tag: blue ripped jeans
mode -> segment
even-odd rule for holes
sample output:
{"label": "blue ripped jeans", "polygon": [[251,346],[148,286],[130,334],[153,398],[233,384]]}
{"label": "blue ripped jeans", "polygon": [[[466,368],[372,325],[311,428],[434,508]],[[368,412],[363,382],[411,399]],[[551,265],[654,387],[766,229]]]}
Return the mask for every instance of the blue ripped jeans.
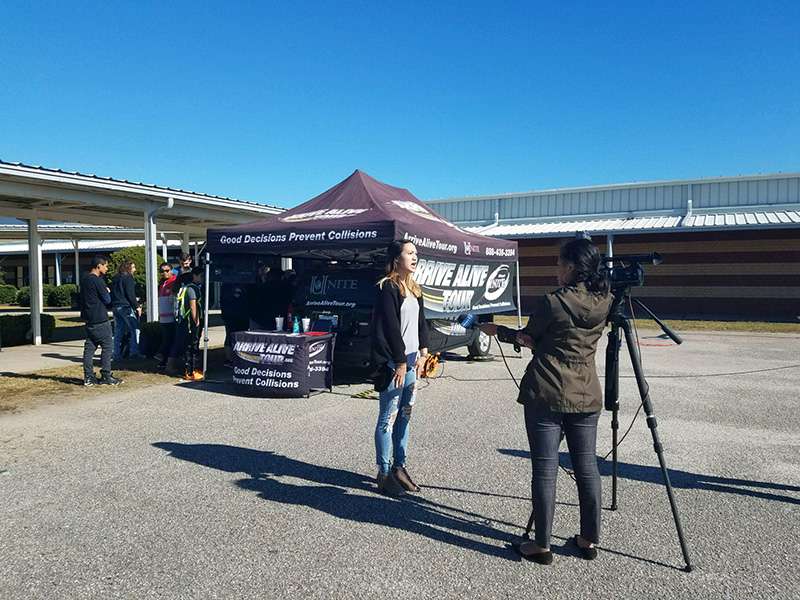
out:
{"label": "blue ripped jeans", "polygon": [[130,307],[124,307],[120,306],[113,307],[112,311],[114,318],[114,339],[113,360],[122,360],[122,354],[121,347],[123,335],[126,330],[130,333],[129,350],[129,358],[135,358],[139,356],[139,350],[138,346],[139,338],[139,321],[137,313]]}
{"label": "blue ripped jeans", "polygon": [[[416,353],[407,355],[407,370],[403,386],[398,389],[393,380],[385,391],[379,393],[379,414],[375,433],[376,461],[381,473],[388,473],[390,469],[390,455],[393,448],[393,462],[395,467],[405,467],[409,429],[409,422],[416,395],[416,375],[414,368]],[[394,368],[394,363],[390,363],[390,367]]]}

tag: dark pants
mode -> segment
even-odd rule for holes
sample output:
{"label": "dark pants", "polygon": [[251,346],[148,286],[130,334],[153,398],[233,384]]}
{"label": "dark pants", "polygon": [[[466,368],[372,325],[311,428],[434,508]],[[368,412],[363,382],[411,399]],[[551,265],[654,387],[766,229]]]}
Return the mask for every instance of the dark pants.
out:
{"label": "dark pants", "polygon": [[249,318],[245,316],[243,317],[223,317],[223,322],[224,320],[226,334],[224,346],[228,347],[232,347],[233,343],[232,333],[248,330],[249,324]]}
{"label": "dark pants", "polygon": [[112,329],[110,321],[96,324],[87,324],[85,328],[86,332],[86,340],[84,346],[83,362],[84,376],[89,377],[94,376],[94,370],[93,366],[94,356],[97,347],[101,347],[101,368],[100,372],[102,377],[108,377],[111,373],[111,365],[113,337],[112,333]]}
{"label": "dark pants", "polygon": [[558,452],[562,428],[565,434],[578,489],[580,512],[580,536],[591,543],[599,543],[601,512],[601,484],[596,455],[596,432],[600,413],[559,413],[533,409],[525,406],[526,427],[531,451],[533,475],[532,480],[532,498],[534,507],[535,543],[544,550],[550,548],[550,539],[556,499],[556,479],[558,471]]}
{"label": "dark pants", "polygon": [[173,320],[172,322],[164,322],[160,323],[161,339],[161,343],[158,351],[162,356],[162,362],[166,363],[167,359],[174,356],[171,353],[175,340],[176,324]]}
{"label": "dark pants", "polygon": [[199,344],[203,328],[202,325],[195,327],[192,323],[191,328],[188,328],[186,323],[179,324],[178,337],[182,344],[184,352],[185,372],[188,374],[201,370],[201,362]]}

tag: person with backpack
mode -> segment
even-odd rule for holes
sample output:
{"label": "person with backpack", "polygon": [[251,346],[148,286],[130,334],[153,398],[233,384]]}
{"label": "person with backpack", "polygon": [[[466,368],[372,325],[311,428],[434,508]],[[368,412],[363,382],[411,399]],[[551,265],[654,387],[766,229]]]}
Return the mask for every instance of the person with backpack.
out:
{"label": "person with backpack", "polygon": [[[198,266],[191,270],[191,280],[182,285],[178,291],[175,300],[177,337],[184,353],[184,371],[186,380],[202,381],[204,377],[203,371],[199,369],[200,365],[200,355],[199,344],[203,326],[204,305],[203,307],[201,288],[204,282],[204,267]],[[183,275],[176,282],[180,281]]]}

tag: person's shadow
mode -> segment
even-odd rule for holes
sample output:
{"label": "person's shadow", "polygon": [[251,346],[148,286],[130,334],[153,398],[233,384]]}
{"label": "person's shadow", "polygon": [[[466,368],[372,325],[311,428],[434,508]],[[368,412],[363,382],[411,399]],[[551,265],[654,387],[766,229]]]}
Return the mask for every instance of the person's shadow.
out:
{"label": "person's shadow", "polygon": [[[243,489],[255,492],[263,499],[288,504],[307,506],[339,518],[364,523],[372,523],[415,533],[462,548],[510,560],[518,560],[509,550],[507,543],[514,536],[491,525],[487,517],[428,500],[422,496],[409,494],[397,500],[376,494],[351,493],[351,490],[366,491],[374,488],[372,478],[350,471],[320,466],[293,459],[271,451],[263,451],[226,445],[208,444],[184,444],[172,442],[157,442],[152,445],[168,452],[173,457],[229,473],[242,473],[247,476],[236,481],[236,485]],[[493,521],[510,529],[516,528],[516,524]],[[304,479],[309,485],[296,482]]]}
{"label": "person's shadow", "polygon": [[[778,492],[800,493],[800,486],[796,486],[743,479],[714,476],[667,468],[671,485],[675,488],[694,489],[728,493],[800,505],[800,498]],[[663,474],[660,467],[639,465],[630,463],[618,462],[618,477],[647,483],[664,484]],[[498,449],[498,453],[530,459],[530,451],[511,449]],[[611,459],[599,463],[600,475],[610,476],[612,467]],[[569,453],[559,452],[559,464],[565,468],[570,469]]]}

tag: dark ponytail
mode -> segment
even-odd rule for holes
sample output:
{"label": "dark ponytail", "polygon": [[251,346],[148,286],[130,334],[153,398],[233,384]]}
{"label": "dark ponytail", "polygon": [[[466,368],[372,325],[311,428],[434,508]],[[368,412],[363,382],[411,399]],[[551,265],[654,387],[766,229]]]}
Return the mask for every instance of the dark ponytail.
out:
{"label": "dark ponytail", "polygon": [[589,291],[603,293],[608,293],[611,284],[602,269],[602,258],[597,246],[590,239],[573,239],[562,244],[560,250],[559,257],[562,263],[572,265],[574,269],[575,275],[571,283],[584,282]]}

